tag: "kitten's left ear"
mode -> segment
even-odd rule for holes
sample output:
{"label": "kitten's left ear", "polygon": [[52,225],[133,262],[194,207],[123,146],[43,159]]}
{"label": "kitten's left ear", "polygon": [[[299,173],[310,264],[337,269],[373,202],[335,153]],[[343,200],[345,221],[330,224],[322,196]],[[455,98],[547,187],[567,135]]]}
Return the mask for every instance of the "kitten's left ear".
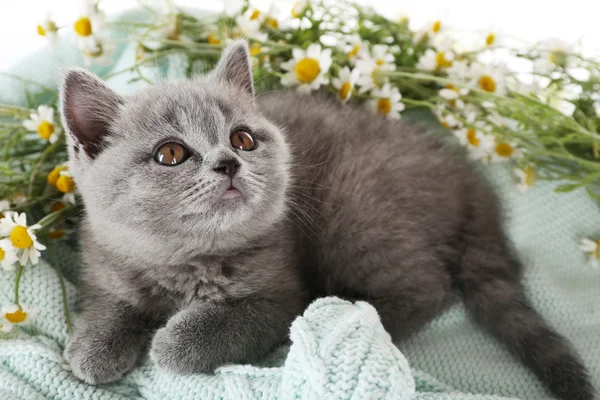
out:
{"label": "kitten's left ear", "polygon": [[253,79],[250,64],[250,56],[247,42],[243,40],[237,40],[227,47],[223,52],[220,60],[212,73],[213,78],[219,81],[228,83],[243,90],[252,96],[254,95]]}

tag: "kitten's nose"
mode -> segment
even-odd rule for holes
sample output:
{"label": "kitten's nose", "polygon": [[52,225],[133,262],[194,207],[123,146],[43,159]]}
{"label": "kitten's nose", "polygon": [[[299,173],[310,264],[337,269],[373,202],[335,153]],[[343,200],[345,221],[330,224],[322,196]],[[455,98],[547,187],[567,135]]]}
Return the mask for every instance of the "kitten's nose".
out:
{"label": "kitten's nose", "polygon": [[213,171],[227,175],[232,179],[238,171],[240,164],[237,160],[233,159],[226,159],[219,161],[219,162],[217,167],[213,168]]}

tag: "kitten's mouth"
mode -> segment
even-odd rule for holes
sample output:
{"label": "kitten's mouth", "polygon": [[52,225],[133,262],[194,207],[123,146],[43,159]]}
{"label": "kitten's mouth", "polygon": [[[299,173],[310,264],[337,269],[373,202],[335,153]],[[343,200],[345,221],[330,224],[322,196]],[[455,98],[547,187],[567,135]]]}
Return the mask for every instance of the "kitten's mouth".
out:
{"label": "kitten's mouth", "polygon": [[235,186],[233,182],[231,181],[228,188],[225,191],[222,196],[222,199],[228,199],[241,198],[242,194],[239,189]]}

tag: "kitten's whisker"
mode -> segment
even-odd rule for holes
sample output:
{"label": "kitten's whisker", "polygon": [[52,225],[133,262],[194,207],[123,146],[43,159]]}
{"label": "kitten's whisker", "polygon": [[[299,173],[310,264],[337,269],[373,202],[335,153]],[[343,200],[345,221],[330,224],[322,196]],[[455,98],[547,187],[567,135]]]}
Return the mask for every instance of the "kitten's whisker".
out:
{"label": "kitten's whisker", "polygon": [[272,71],[264,75],[258,79],[253,82],[254,85],[263,79],[281,70],[281,68],[279,68],[277,69]]}

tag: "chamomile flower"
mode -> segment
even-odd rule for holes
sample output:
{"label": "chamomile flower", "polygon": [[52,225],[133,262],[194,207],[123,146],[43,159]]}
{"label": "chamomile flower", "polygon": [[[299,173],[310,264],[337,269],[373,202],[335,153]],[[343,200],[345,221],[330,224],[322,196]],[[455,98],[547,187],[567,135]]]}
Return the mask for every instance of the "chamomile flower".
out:
{"label": "chamomile flower", "polygon": [[494,142],[495,141],[493,136],[485,133],[478,129],[472,128],[465,128],[454,131],[454,135],[459,139],[460,143],[468,149],[469,157],[474,160],[479,160],[488,159],[493,148]]}
{"label": "chamomile flower", "polygon": [[275,2],[272,2],[270,7],[267,12],[261,13],[262,19],[261,21],[264,27],[275,30],[280,28],[280,23],[278,17],[279,11],[277,7]]}
{"label": "chamomile flower", "polygon": [[29,323],[34,313],[33,308],[25,304],[21,303],[22,304],[11,304],[3,305],[0,310],[3,318],[9,322],[14,325],[25,325]]}
{"label": "chamomile flower", "polygon": [[13,327],[11,323],[10,322],[6,320],[0,319],[0,332],[3,333],[7,333],[11,332]]}
{"label": "chamomile flower", "polygon": [[432,49],[428,49],[420,58],[417,64],[417,68],[422,70],[429,71],[434,71],[439,69],[451,67],[453,63],[454,59],[454,53],[448,50],[446,51],[442,50],[438,51]]}
{"label": "chamomile flower", "polygon": [[373,90],[371,95],[375,98],[368,101],[368,107],[375,113],[382,115],[389,119],[400,119],[401,117],[400,113],[405,109],[405,105],[401,102],[402,96],[397,87],[393,87],[387,82],[382,88]]}
{"label": "chamomile flower", "polygon": [[580,245],[580,250],[587,254],[589,258],[589,262],[594,269],[600,269],[600,240],[593,240],[585,238],[581,240]]}
{"label": "chamomile flower", "polygon": [[309,0],[300,0],[295,3],[292,8],[291,12],[291,16],[294,18],[300,18],[304,13],[310,4]]}
{"label": "chamomile flower", "polygon": [[333,79],[332,82],[333,86],[337,89],[338,94],[338,98],[344,103],[348,101],[351,97],[352,93],[360,75],[360,71],[356,68],[351,71],[346,65],[339,73],[339,76]]}
{"label": "chamomile flower", "polygon": [[60,177],[62,171],[67,171],[68,169],[68,162],[67,162],[60,164],[51,170],[47,177],[47,182],[52,186],[56,187],[57,182],[59,177]]}
{"label": "chamomile flower", "polygon": [[37,110],[37,112],[30,113],[30,119],[24,121],[23,126],[28,130],[32,132],[36,132],[42,139],[47,140],[51,143],[53,143],[57,141],[61,132],[61,128],[54,123],[54,109],[45,105],[40,105]]}
{"label": "chamomile flower", "polygon": [[384,45],[377,45],[372,48],[372,53],[365,53],[361,58],[356,61],[356,66],[359,70],[361,74],[357,83],[360,87],[360,92],[365,93],[373,89],[381,89],[388,81],[388,72],[395,70],[394,56],[390,53],[388,47]]}
{"label": "chamomile flower", "polygon": [[73,23],[73,28],[75,32],[75,42],[77,46],[83,53],[85,58],[86,64],[91,64],[92,61],[103,56],[105,50],[99,34],[104,28],[106,24],[106,18],[104,13],[99,9],[97,1],[88,0],[84,1],[82,10],[79,18]]}
{"label": "chamomile flower", "polygon": [[413,38],[413,43],[418,43],[425,39],[428,39],[443,31],[443,26],[441,20],[437,20],[435,21],[426,23],[418,31],[414,33]]}
{"label": "chamomile flower", "polygon": [[58,28],[55,22],[47,16],[41,24],[37,25],[37,31],[38,35],[47,38],[50,42],[55,42],[58,36],[57,34]]}
{"label": "chamomile flower", "polygon": [[33,265],[37,265],[41,250],[45,250],[45,246],[38,242],[34,232],[42,227],[39,225],[27,226],[26,214],[22,213],[8,212],[4,218],[0,220],[0,236],[8,237],[11,243],[16,250],[20,262],[23,266],[29,262]]}
{"label": "chamomile flower", "polygon": [[468,95],[470,89],[466,88],[459,88],[451,84],[449,84],[442,88],[439,92],[439,96],[447,101],[450,107],[460,109],[464,109],[465,105],[461,97]]}
{"label": "chamomile flower", "polygon": [[537,47],[541,53],[541,56],[534,61],[534,70],[539,73],[548,73],[554,70],[555,68],[560,67],[564,68],[568,65],[568,61],[569,54],[571,54],[573,50],[572,46],[566,42],[558,39],[549,39],[539,43]]}
{"label": "chamomile flower", "polygon": [[535,183],[537,179],[537,173],[534,165],[530,163],[530,165],[523,169],[515,169],[514,171],[515,175],[519,178],[519,183],[516,184],[516,189],[521,193],[526,193]]}
{"label": "chamomile flower", "polygon": [[484,41],[485,45],[485,46],[489,47],[493,46],[496,41],[496,36],[494,33],[491,33],[487,34]]}
{"label": "chamomile flower", "polygon": [[17,255],[16,250],[12,244],[9,239],[2,239],[0,242],[0,266],[3,270],[8,271],[12,271],[14,268],[14,266],[18,259]]}
{"label": "chamomile flower", "polygon": [[460,84],[464,84],[468,83],[472,80],[472,76],[471,68],[468,61],[464,60],[455,60],[450,67],[446,69],[448,75],[448,79],[456,83]]}
{"label": "chamomile flower", "polygon": [[355,65],[357,60],[368,56],[368,48],[366,43],[357,35],[352,35],[347,38],[346,51],[347,57],[351,64]]}
{"label": "chamomile flower", "polygon": [[490,162],[501,162],[505,161],[509,159],[519,159],[522,153],[515,144],[507,141],[499,141],[497,140],[495,144],[491,153]]}
{"label": "chamomile flower", "polygon": [[265,41],[268,37],[267,33],[261,32],[261,12],[256,9],[250,9],[242,15],[236,16],[236,22],[239,29],[244,36],[251,39],[261,42]]}
{"label": "chamomile flower", "polygon": [[487,92],[501,94],[505,94],[506,90],[505,80],[507,75],[507,72],[505,68],[501,66],[492,66],[476,63],[471,66],[470,72],[471,78],[471,85]]}
{"label": "chamomile flower", "polygon": [[449,129],[460,127],[461,124],[459,120],[457,119],[451,114],[444,115],[444,114],[439,112],[437,116],[440,123],[444,128]]}
{"label": "chamomile flower", "polygon": [[72,176],[68,170],[61,170],[57,179],[55,185],[58,190],[63,193],[63,201],[69,203],[74,204],[76,203],[75,196],[75,192],[76,186]]}
{"label": "chamomile flower", "polygon": [[283,77],[281,83],[285,86],[297,86],[300,92],[308,93],[313,90],[317,90],[320,86],[328,83],[328,79],[326,75],[332,63],[331,49],[322,49],[320,44],[312,44],[306,50],[294,49],[292,52],[294,58],[281,64],[281,67],[288,72]]}

